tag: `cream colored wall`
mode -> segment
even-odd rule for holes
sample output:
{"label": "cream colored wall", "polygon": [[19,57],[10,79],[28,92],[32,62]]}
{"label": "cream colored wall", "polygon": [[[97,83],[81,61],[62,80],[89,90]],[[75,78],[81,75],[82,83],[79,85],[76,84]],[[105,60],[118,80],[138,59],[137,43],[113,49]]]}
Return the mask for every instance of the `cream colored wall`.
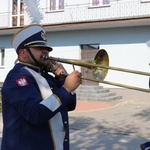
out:
{"label": "cream colored wall", "polygon": [[[148,72],[150,73],[150,64],[149,66],[150,60],[150,50],[146,43],[140,43],[138,44],[125,44],[107,45],[103,45],[102,48],[105,48],[109,56],[109,65],[115,67],[119,67],[119,68],[135,70],[135,72],[139,71]],[[124,72],[109,70],[108,69],[108,73],[105,79],[105,80],[123,84],[141,87],[145,88],[149,88],[148,86],[149,81],[149,77],[147,76],[140,75]],[[106,87],[111,87],[108,85],[103,85]]]}

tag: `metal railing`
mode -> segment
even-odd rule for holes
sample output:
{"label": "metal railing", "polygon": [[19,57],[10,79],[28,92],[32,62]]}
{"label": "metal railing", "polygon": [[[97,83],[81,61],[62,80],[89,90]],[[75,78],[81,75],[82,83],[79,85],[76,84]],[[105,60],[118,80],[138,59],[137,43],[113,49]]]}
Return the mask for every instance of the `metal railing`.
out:
{"label": "metal railing", "polygon": [[[98,6],[94,7],[89,4],[82,4],[69,6],[65,6],[63,10],[53,11],[49,11],[49,8],[42,8],[42,11],[44,15],[44,20],[40,23],[45,24],[55,24],[70,23],[79,22],[94,21],[113,20],[119,19],[134,18],[150,17],[150,2],[142,2],[138,0],[138,1],[123,2],[121,1],[111,1],[110,4],[102,5],[101,4]],[[12,27],[12,17],[11,12],[5,13],[0,13],[0,28],[11,27]],[[28,14],[24,14],[24,23],[25,25],[30,23],[30,21],[27,15]],[[19,22],[16,26],[20,26]]]}

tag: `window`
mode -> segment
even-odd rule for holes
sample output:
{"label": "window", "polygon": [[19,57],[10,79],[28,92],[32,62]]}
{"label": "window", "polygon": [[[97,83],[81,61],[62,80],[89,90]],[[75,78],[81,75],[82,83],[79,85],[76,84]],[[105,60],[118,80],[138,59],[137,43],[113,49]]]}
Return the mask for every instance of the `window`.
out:
{"label": "window", "polygon": [[56,0],[51,0],[50,3],[50,10],[56,10]]}
{"label": "window", "polygon": [[51,12],[53,10],[60,10],[64,9],[64,0],[50,0],[50,8]]}
{"label": "window", "polygon": [[102,6],[100,5],[106,5],[110,3],[110,0],[92,0],[92,6],[100,6],[98,5]]}
{"label": "window", "polygon": [[5,52],[4,48],[0,48],[0,66],[4,66],[4,60]]}
{"label": "window", "polygon": [[12,26],[17,26],[17,10],[18,12],[17,8],[18,6],[17,5],[17,1],[13,0],[13,4],[12,8],[13,6],[12,11]]}
{"label": "window", "polygon": [[97,44],[93,43],[95,44],[81,44],[80,46],[82,50],[95,50],[99,49],[99,44],[95,43]]}
{"label": "window", "polygon": [[101,4],[105,5],[110,4],[110,0],[103,0],[103,3]]}
{"label": "window", "polygon": [[23,26],[24,24],[24,5],[23,1],[24,0],[20,1],[20,26]]}
{"label": "window", "polygon": [[64,0],[59,0],[59,9],[64,9]]}
{"label": "window", "polygon": [[20,26],[24,25],[24,7],[23,0],[13,0],[12,3],[12,26]]}
{"label": "window", "polygon": [[92,0],[92,5],[94,6],[99,5],[99,0]]}

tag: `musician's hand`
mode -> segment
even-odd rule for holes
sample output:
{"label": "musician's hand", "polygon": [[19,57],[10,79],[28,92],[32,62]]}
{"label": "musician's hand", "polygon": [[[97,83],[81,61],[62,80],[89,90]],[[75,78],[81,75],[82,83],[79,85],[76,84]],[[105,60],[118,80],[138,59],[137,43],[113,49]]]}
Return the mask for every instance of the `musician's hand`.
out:
{"label": "musician's hand", "polygon": [[74,70],[76,71],[74,71],[66,77],[65,81],[63,86],[69,93],[73,91],[82,83],[82,79],[81,78],[82,74],[78,71]]}
{"label": "musician's hand", "polygon": [[47,67],[49,71],[51,71],[54,75],[55,73],[55,76],[61,79],[67,76],[68,74],[63,65],[62,64],[57,62],[57,61],[52,60],[50,61],[49,62],[48,67]]}
{"label": "musician's hand", "polygon": [[68,76],[68,74],[63,65],[59,63],[56,63],[55,67],[54,68],[54,72],[55,76],[63,78],[61,77],[65,76],[65,78],[67,74]]}

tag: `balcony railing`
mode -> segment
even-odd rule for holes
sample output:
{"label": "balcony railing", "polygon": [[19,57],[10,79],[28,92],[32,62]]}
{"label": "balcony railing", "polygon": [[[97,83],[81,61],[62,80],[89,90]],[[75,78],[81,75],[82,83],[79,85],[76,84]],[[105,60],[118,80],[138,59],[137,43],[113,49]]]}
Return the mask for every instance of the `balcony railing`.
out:
{"label": "balcony railing", "polygon": [[[97,7],[93,7],[88,4],[68,6],[65,6],[64,10],[58,11],[49,11],[49,9],[47,8],[42,8],[42,9],[44,16],[44,20],[40,23],[45,24],[54,24],[71,23],[80,22],[93,21],[97,21],[110,20],[134,18],[150,17],[150,2],[146,1],[147,2],[135,1],[129,2],[115,1],[111,1],[110,4],[95,6]],[[13,27],[12,20],[12,13],[2,13],[1,11],[0,16],[0,28],[11,27]],[[24,14],[24,25],[26,25],[30,23],[30,21],[27,15],[28,14]],[[15,26],[20,26],[20,23],[16,23],[18,24]],[[19,17],[18,15],[18,22],[19,22],[20,15]]]}

